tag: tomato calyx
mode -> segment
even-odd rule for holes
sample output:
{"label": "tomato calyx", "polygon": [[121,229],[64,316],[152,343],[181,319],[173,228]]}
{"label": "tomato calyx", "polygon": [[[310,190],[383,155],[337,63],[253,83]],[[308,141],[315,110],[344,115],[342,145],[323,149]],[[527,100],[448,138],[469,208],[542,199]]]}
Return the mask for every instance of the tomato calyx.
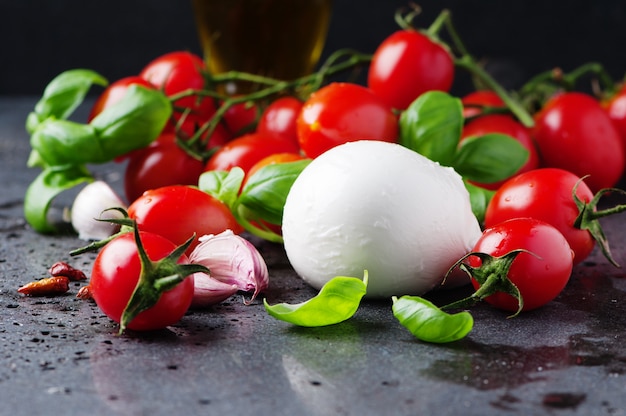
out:
{"label": "tomato calyx", "polygon": [[[509,271],[513,262],[521,252],[536,255],[526,249],[517,249],[509,252],[501,256],[494,256],[480,252],[470,252],[457,261],[449,270],[446,277],[457,267],[469,275],[470,278],[476,280],[480,286],[474,293],[467,297],[441,307],[441,309],[451,309],[462,308],[474,305],[488,297],[497,293],[505,293],[515,298],[518,303],[518,308],[509,318],[515,317],[522,311],[524,304],[523,298],[519,289],[508,277]],[[472,256],[480,258],[480,266],[474,267],[464,261]]]}
{"label": "tomato calyx", "polygon": [[157,303],[162,293],[173,288],[190,275],[197,272],[210,273],[208,268],[198,264],[178,264],[177,262],[195,239],[195,234],[184,243],[176,248],[167,256],[158,261],[152,261],[148,256],[141,241],[138,227],[135,226],[133,232],[141,264],[141,273],[135,289],[121,316],[119,334],[123,333],[127,325],[140,313],[149,309]]}
{"label": "tomato calyx", "polygon": [[134,232],[134,238],[141,265],[141,272],[135,288],[121,316],[119,334],[123,333],[128,325],[138,314],[151,308],[159,301],[162,293],[172,289],[190,275],[200,272],[209,274],[210,270],[205,266],[198,264],[179,264],[178,262],[195,239],[195,234],[176,248],[165,257],[157,261],[151,260],[148,256],[142,242],[136,221],[128,217],[127,212],[121,208],[110,208],[124,213],[124,218],[96,219],[100,221],[105,221],[121,225],[120,231],[105,239],[94,242],[82,248],[74,250],[69,254],[74,255],[96,250],[103,247],[112,240],[119,236],[130,232]]}
{"label": "tomato calyx", "polygon": [[608,240],[599,221],[600,218],[626,211],[626,204],[619,204],[612,207],[601,210],[597,210],[596,208],[601,198],[606,195],[614,193],[619,193],[626,196],[626,191],[618,188],[605,188],[600,190],[596,193],[591,201],[587,202],[580,199],[576,193],[578,186],[586,177],[582,177],[574,186],[572,192],[572,196],[579,210],[579,214],[573,223],[574,227],[583,230],[587,230],[592,236],[598,245],[607,260],[616,267],[621,267],[614,259],[611,253]]}
{"label": "tomato calyx", "polygon": [[178,246],[167,256],[157,261],[151,260],[148,256],[142,242],[136,221],[129,218],[110,219],[109,221],[120,225],[128,231],[128,227],[132,228],[135,242],[141,265],[141,272],[135,288],[121,316],[119,334],[123,333],[130,322],[138,315],[156,305],[163,293],[174,288],[188,276],[200,272],[210,274],[209,268],[199,264],[181,264],[177,263],[195,239],[195,234],[182,244]]}

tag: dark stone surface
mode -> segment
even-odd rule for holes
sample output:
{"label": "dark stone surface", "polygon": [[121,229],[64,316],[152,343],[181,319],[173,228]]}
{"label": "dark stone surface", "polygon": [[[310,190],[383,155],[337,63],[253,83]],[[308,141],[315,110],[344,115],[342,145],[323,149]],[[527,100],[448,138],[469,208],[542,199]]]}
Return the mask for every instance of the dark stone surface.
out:
{"label": "dark stone surface", "polygon": [[[626,281],[623,270],[611,266],[596,252],[576,269],[564,293],[544,308],[508,320],[504,314],[481,304],[473,309],[475,328],[466,339],[449,345],[431,345],[417,341],[393,318],[388,301],[366,301],[350,321],[326,328],[299,329],[269,317],[260,302],[245,307],[237,296],[208,311],[192,311],[176,325],[157,333],[116,335],[117,327],[91,302],[74,298],[82,283],[73,284],[68,295],[46,298],[29,298],[16,293],[20,285],[45,275],[49,265],[62,259],[89,273],[95,254],[70,257],[69,251],[84,244],[72,234],[45,236],[31,231],[22,217],[24,191],[37,172],[25,167],[29,146],[23,123],[36,98],[0,99],[0,177],[5,187],[0,195],[0,328],[0,409],[2,414],[125,415],[215,414],[250,415],[371,415],[482,415],[521,414],[622,415],[626,406],[625,386],[626,353],[623,347],[626,324]],[[271,286],[267,296],[270,302],[301,302],[315,294],[291,269],[280,245],[261,243],[257,244],[270,267]],[[623,217],[605,219],[604,223],[618,263],[626,263]],[[108,164],[93,169],[115,187],[119,187],[122,165]],[[462,290],[431,295],[435,301],[461,296]],[[55,209],[60,211],[70,196],[55,201]]]}
{"label": "dark stone surface", "polygon": [[[612,267],[596,250],[587,261],[577,267],[564,293],[546,307],[511,319],[483,304],[473,309],[475,328],[466,339],[448,346],[419,343],[392,317],[389,302],[365,301],[353,319],[329,328],[298,329],[269,317],[260,302],[245,307],[237,296],[208,311],[191,311],[179,324],[157,333],[117,335],[117,328],[93,303],[74,298],[82,283],[73,284],[68,295],[48,298],[28,298],[17,293],[18,286],[45,275],[50,264],[63,259],[89,273],[95,254],[69,257],[69,251],[85,244],[70,233],[48,237],[33,232],[23,220],[23,194],[38,172],[25,167],[30,146],[23,122],[48,81],[63,70],[81,66],[97,70],[112,80],[139,71],[152,57],[176,49],[199,50],[189,4],[162,0],[147,2],[113,0],[105,3],[68,0],[45,2],[25,0],[0,3],[2,46],[4,59],[0,69],[0,238],[0,414],[23,415],[61,414],[66,415],[168,415],[172,414],[297,415],[503,415],[625,415],[626,353],[623,348],[626,324],[626,276],[622,269]],[[626,38],[626,6],[623,2],[455,1],[420,1],[425,14],[417,21],[427,26],[441,9],[448,6],[469,49],[478,57],[485,59],[491,72],[507,86],[515,87],[535,73],[560,65],[567,70],[592,60],[604,63],[616,79],[625,72],[619,41]],[[394,28],[393,11],[407,2],[374,0],[359,2],[337,1],[325,53],[349,46],[369,53]],[[257,242],[271,270],[270,302],[299,302],[316,294],[294,274],[280,246]],[[617,262],[626,264],[625,227],[622,215],[602,220]],[[93,170],[119,190],[123,165],[107,164]],[[54,212],[60,217],[64,205],[71,203],[71,191],[55,201]],[[459,297],[465,290],[432,294],[435,301]]]}

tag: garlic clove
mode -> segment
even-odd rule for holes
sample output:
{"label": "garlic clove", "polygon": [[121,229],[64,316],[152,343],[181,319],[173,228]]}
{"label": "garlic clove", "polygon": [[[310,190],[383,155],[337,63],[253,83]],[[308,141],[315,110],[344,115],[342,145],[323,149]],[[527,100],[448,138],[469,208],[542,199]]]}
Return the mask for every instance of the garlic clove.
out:
{"label": "garlic clove", "polygon": [[245,303],[250,303],[263,291],[269,286],[269,273],[265,261],[254,245],[244,238],[235,234],[230,229],[216,235],[207,235],[199,237],[199,243],[189,256],[191,262],[206,266],[210,271],[211,277],[224,283],[236,285],[239,291],[253,292],[252,298]]}
{"label": "garlic clove", "polygon": [[191,307],[194,308],[205,308],[220,303],[236,293],[238,289],[237,285],[225,283],[213,278],[209,275],[205,273],[194,273],[194,292]]}
{"label": "garlic clove", "polygon": [[119,226],[108,222],[98,221],[96,219],[122,218],[122,214],[118,211],[114,210],[102,212],[110,208],[116,207],[127,208],[121,199],[113,190],[109,185],[102,181],[94,181],[86,186],[78,193],[73,202],[70,215],[71,223],[74,229],[78,234],[79,238],[85,240],[101,240],[110,236],[119,230]]}

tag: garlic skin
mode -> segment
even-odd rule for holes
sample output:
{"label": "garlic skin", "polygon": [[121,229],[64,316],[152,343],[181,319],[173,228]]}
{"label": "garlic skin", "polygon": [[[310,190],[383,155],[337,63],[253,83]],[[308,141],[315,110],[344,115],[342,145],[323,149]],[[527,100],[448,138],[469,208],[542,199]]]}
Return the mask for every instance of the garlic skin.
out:
{"label": "garlic skin", "polygon": [[110,208],[116,207],[127,208],[124,203],[108,184],[103,181],[94,181],[86,186],[77,194],[72,205],[70,217],[72,226],[77,233],[79,238],[83,240],[101,240],[106,238],[118,231],[119,226],[108,222],[98,221],[96,219],[122,218],[122,214],[116,210],[104,211]]}
{"label": "garlic skin", "polygon": [[189,256],[190,262],[203,265],[209,268],[211,278],[229,285],[235,285],[239,291],[253,292],[252,298],[244,302],[249,305],[260,292],[264,291],[269,286],[269,273],[265,261],[254,245],[241,236],[234,234],[232,230],[227,230],[217,235],[204,235],[199,238],[199,243]]}
{"label": "garlic skin", "polygon": [[191,307],[196,309],[209,307],[209,306],[220,303],[236,293],[239,290],[236,284],[230,284],[222,282],[212,277],[205,273],[194,273],[194,292],[192,300]]}

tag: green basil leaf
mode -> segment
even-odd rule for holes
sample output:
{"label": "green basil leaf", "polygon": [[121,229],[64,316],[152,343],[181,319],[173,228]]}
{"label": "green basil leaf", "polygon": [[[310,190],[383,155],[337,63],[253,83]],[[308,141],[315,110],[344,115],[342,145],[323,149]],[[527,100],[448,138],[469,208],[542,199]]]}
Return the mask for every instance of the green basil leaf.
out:
{"label": "green basil leaf", "polygon": [[287,196],[294,182],[303,170],[312,160],[306,159],[292,162],[271,164],[263,167],[252,176],[248,180],[237,201],[237,205],[245,206],[247,210],[254,213],[256,218],[262,219],[270,223],[280,225],[282,222],[283,210]]}
{"label": "green basil leaf", "polygon": [[235,167],[228,171],[207,171],[200,175],[199,182],[199,189],[205,192],[224,203],[232,209],[238,196],[240,188],[245,176],[244,171],[239,167]]}
{"label": "green basil leaf", "polygon": [[495,192],[491,190],[472,184],[464,180],[465,186],[469,193],[471,206],[472,211],[477,218],[481,225],[484,221],[487,207]]}
{"label": "green basil leaf", "polygon": [[73,112],[83,101],[87,93],[93,84],[105,86],[109,83],[106,79],[94,71],[85,69],[73,69],[61,73],[52,80],[46,87],[42,97],[35,106],[34,111],[27,117],[26,128],[29,133],[33,133],[39,124],[48,118],[65,119],[70,116]]}
{"label": "green basil leaf", "polygon": [[31,147],[40,160],[44,161],[47,166],[56,166],[70,164],[95,163],[102,163],[108,160],[104,154],[97,139],[95,130],[92,126],[66,120],[50,118],[42,122],[33,133],[30,140]]}
{"label": "green basil leaf", "polygon": [[83,165],[69,165],[62,167],[53,167],[43,170],[29,186],[25,194],[24,207],[25,218],[35,231],[43,233],[47,233],[56,231],[56,227],[48,221],[48,213],[52,200],[60,193],[81,183],[93,181],[93,177]]}
{"label": "green basil leaf", "polygon": [[270,306],[264,298],[264,305],[267,312],[274,318],[300,326],[307,327],[317,327],[331,325],[342,322],[352,317],[358,308],[360,302],[366,291],[368,275],[366,271],[362,280],[354,277],[338,276],[328,281],[321,289],[318,295],[304,302],[297,304],[280,303]]}
{"label": "green basil leaf", "polygon": [[400,116],[400,144],[417,152],[436,162],[446,166],[452,166],[459,142],[463,126],[462,103],[459,99],[441,91],[429,91],[419,96]]}
{"label": "green basil leaf", "polygon": [[455,341],[463,338],[473,329],[473,317],[469,312],[465,311],[454,314],[449,314],[443,311],[427,300],[417,296],[403,296],[399,298],[394,297],[392,308],[395,318],[417,338],[425,342],[438,343],[446,343]]}
{"label": "green basil leaf", "polygon": [[512,176],[525,164],[529,157],[529,153],[520,142],[507,135],[498,133],[494,133],[476,137],[470,137],[463,141],[459,148],[453,165],[459,174],[465,178],[480,183],[494,183]]}
{"label": "green basil leaf", "polygon": [[172,106],[168,98],[160,91],[133,84],[128,89],[120,101],[104,110],[93,119],[90,124],[96,129],[103,153],[111,158],[128,153],[130,151],[147,146],[159,136],[172,113]]}

